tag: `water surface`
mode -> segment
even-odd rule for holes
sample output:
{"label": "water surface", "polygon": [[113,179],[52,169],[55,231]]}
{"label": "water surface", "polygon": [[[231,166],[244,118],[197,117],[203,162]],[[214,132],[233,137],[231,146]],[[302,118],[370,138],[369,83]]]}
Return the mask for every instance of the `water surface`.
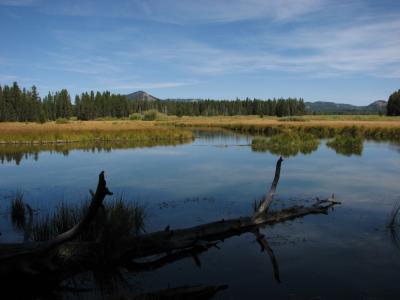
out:
{"label": "water surface", "polygon": [[[388,215],[394,203],[400,196],[400,148],[394,144],[365,141],[361,155],[339,155],[322,141],[317,150],[308,155],[301,154],[285,159],[274,203],[274,210],[296,204],[310,204],[316,197],[325,198],[333,193],[342,204],[328,215],[316,215],[262,229],[274,251],[279,264],[282,283],[278,284],[274,279],[270,261],[267,254],[263,253],[251,233],[225,240],[219,249],[211,249],[200,256],[201,268],[196,266],[193,259],[187,258],[156,271],[131,276],[130,282],[145,291],[192,284],[226,284],[230,287],[216,296],[220,299],[262,298],[277,299],[339,299],[398,299],[400,289],[397,280],[400,270],[400,250],[395,247],[385,226]],[[18,165],[11,154],[0,165],[0,242],[20,241],[23,237],[12,228],[9,213],[9,199],[17,190],[23,191],[25,200],[41,213],[49,212],[62,201],[79,203],[89,195],[88,191],[95,188],[99,172],[104,169],[110,190],[145,205],[148,213],[147,231],[162,229],[168,224],[172,229],[191,226],[224,218],[232,218],[251,214],[253,202],[261,198],[269,189],[278,156],[265,152],[253,152],[250,146],[252,137],[223,132],[209,132],[199,131],[193,143],[183,145],[114,149],[107,151],[94,147],[89,150],[79,149],[60,152],[47,150],[19,156]]]}

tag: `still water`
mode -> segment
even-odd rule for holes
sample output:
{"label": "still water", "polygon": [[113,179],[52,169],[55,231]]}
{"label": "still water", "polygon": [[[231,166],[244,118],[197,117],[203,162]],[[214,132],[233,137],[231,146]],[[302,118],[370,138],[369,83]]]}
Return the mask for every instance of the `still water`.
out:
{"label": "still water", "polygon": [[[275,253],[280,269],[281,284],[275,282],[269,256],[261,251],[252,234],[246,234],[226,240],[200,256],[201,267],[196,266],[192,258],[186,258],[155,271],[134,275],[128,280],[142,292],[192,284],[227,284],[228,289],[217,294],[216,299],[268,298],[276,299],[399,299],[400,251],[393,242],[385,226],[394,202],[400,198],[400,147],[394,144],[365,141],[361,155],[339,155],[322,140],[317,150],[308,155],[300,154],[284,160],[274,205],[274,210],[292,205],[309,203],[317,197],[325,198],[334,193],[341,205],[327,215],[309,215],[304,218],[262,229]],[[269,189],[274,173],[277,155],[266,152],[253,152],[250,146],[252,137],[223,132],[210,132],[198,131],[194,142],[182,145],[104,150],[95,148],[63,151],[37,151],[18,156],[17,162],[10,153],[0,166],[0,243],[21,241],[21,234],[15,231],[10,222],[9,209],[10,197],[17,191],[23,191],[25,201],[41,213],[50,212],[61,202],[81,203],[96,186],[98,173],[104,169],[110,190],[126,199],[144,204],[147,212],[146,232],[163,229],[168,225],[173,229],[191,226],[217,220],[250,215],[253,209],[253,202],[260,199]]]}

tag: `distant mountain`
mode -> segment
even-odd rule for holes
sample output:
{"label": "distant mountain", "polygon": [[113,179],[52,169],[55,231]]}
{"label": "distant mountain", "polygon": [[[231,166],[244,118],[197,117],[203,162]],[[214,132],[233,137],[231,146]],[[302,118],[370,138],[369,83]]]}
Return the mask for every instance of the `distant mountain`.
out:
{"label": "distant mountain", "polygon": [[378,100],[373,102],[372,103],[365,107],[372,110],[386,110],[387,102],[388,101],[382,100]]}
{"label": "distant mountain", "polygon": [[[386,111],[387,102],[383,100],[377,100],[368,105],[364,106],[358,106],[349,104],[330,102],[316,101],[318,102],[305,102],[305,108],[308,113],[325,114],[377,114],[380,112],[385,113]],[[193,102],[199,101],[203,100],[194,98],[190,99],[160,99],[153,96],[144,91],[138,91],[125,96],[130,100],[145,100],[149,101],[166,100],[184,102]]]}
{"label": "distant mountain", "polygon": [[125,96],[130,100],[141,100],[154,101],[159,99],[143,91],[138,91],[127,95]]}
{"label": "distant mountain", "polygon": [[338,103],[317,101],[318,102],[305,102],[306,111],[312,113],[335,114],[349,114],[353,113],[358,114],[366,113],[366,114],[370,113],[371,114],[380,112],[385,113],[387,104],[387,102],[383,100],[377,100],[366,106],[357,106],[349,104]]}

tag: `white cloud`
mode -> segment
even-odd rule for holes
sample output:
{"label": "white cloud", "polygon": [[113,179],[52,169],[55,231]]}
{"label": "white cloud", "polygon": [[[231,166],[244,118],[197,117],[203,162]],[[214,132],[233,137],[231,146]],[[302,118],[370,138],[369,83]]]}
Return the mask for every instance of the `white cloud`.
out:
{"label": "white cloud", "polygon": [[266,42],[269,46],[273,45],[277,51],[290,49],[305,54],[299,55],[279,55],[286,60],[289,66],[303,66],[311,72],[337,72],[341,73],[364,72],[371,75],[382,76],[395,76],[399,74],[398,70],[400,65],[400,37],[398,33],[400,32],[400,22],[398,18],[381,21],[382,20],[369,20],[359,24],[341,25],[302,29],[292,31],[287,33],[281,37],[276,36],[272,38],[267,38]]}
{"label": "white cloud", "polygon": [[[383,77],[400,77],[400,22],[397,18],[388,18],[384,16],[380,19],[366,19],[349,24],[342,24],[314,26],[301,26],[282,35],[267,28],[264,32],[255,34],[241,42],[238,36],[237,40],[240,46],[234,47],[226,47],[209,43],[203,43],[195,41],[178,40],[173,43],[173,47],[166,45],[161,48],[149,45],[151,49],[146,49],[146,53],[133,53],[131,57],[150,57],[154,59],[167,60],[196,74],[202,74],[215,75],[234,72],[241,73],[257,72],[265,70],[299,73],[305,73],[313,77],[328,77],[342,75],[362,74]],[[118,53],[121,55],[130,56],[129,51]]]}

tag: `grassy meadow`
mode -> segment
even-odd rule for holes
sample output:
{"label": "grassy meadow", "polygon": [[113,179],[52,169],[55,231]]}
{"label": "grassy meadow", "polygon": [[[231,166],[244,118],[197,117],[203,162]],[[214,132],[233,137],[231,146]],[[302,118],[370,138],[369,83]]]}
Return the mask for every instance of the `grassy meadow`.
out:
{"label": "grassy meadow", "polygon": [[391,117],[372,115],[308,115],[304,116],[285,117],[237,116],[193,117],[183,117],[167,116],[160,120],[149,121],[137,120],[108,120],[86,121],[67,120],[63,122],[48,122],[43,124],[35,123],[24,123],[8,122],[0,123],[0,144],[37,144],[70,143],[100,141],[105,142],[123,141],[146,143],[169,141],[187,141],[194,138],[189,128],[200,127],[226,129],[246,133],[267,135],[292,132],[302,134],[312,134],[320,138],[331,138],[341,134],[350,135],[359,135],[365,138],[380,140],[400,140],[400,117]]}
{"label": "grassy meadow", "polygon": [[115,120],[113,121],[69,121],[60,123],[54,122],[48,122],[43,124],[33,123],[14,123],[12,122],[0,123],[0,143],[5,144],[21,143],[32,144],[62,143],[89,142],[95,141],[112,142],[119,142],[124,141],[145,143],[149,142],[178,141],[186,141],[192,139],[192,133],[188,130],[155,126],[155,122],[151,121],[141,121]]}

